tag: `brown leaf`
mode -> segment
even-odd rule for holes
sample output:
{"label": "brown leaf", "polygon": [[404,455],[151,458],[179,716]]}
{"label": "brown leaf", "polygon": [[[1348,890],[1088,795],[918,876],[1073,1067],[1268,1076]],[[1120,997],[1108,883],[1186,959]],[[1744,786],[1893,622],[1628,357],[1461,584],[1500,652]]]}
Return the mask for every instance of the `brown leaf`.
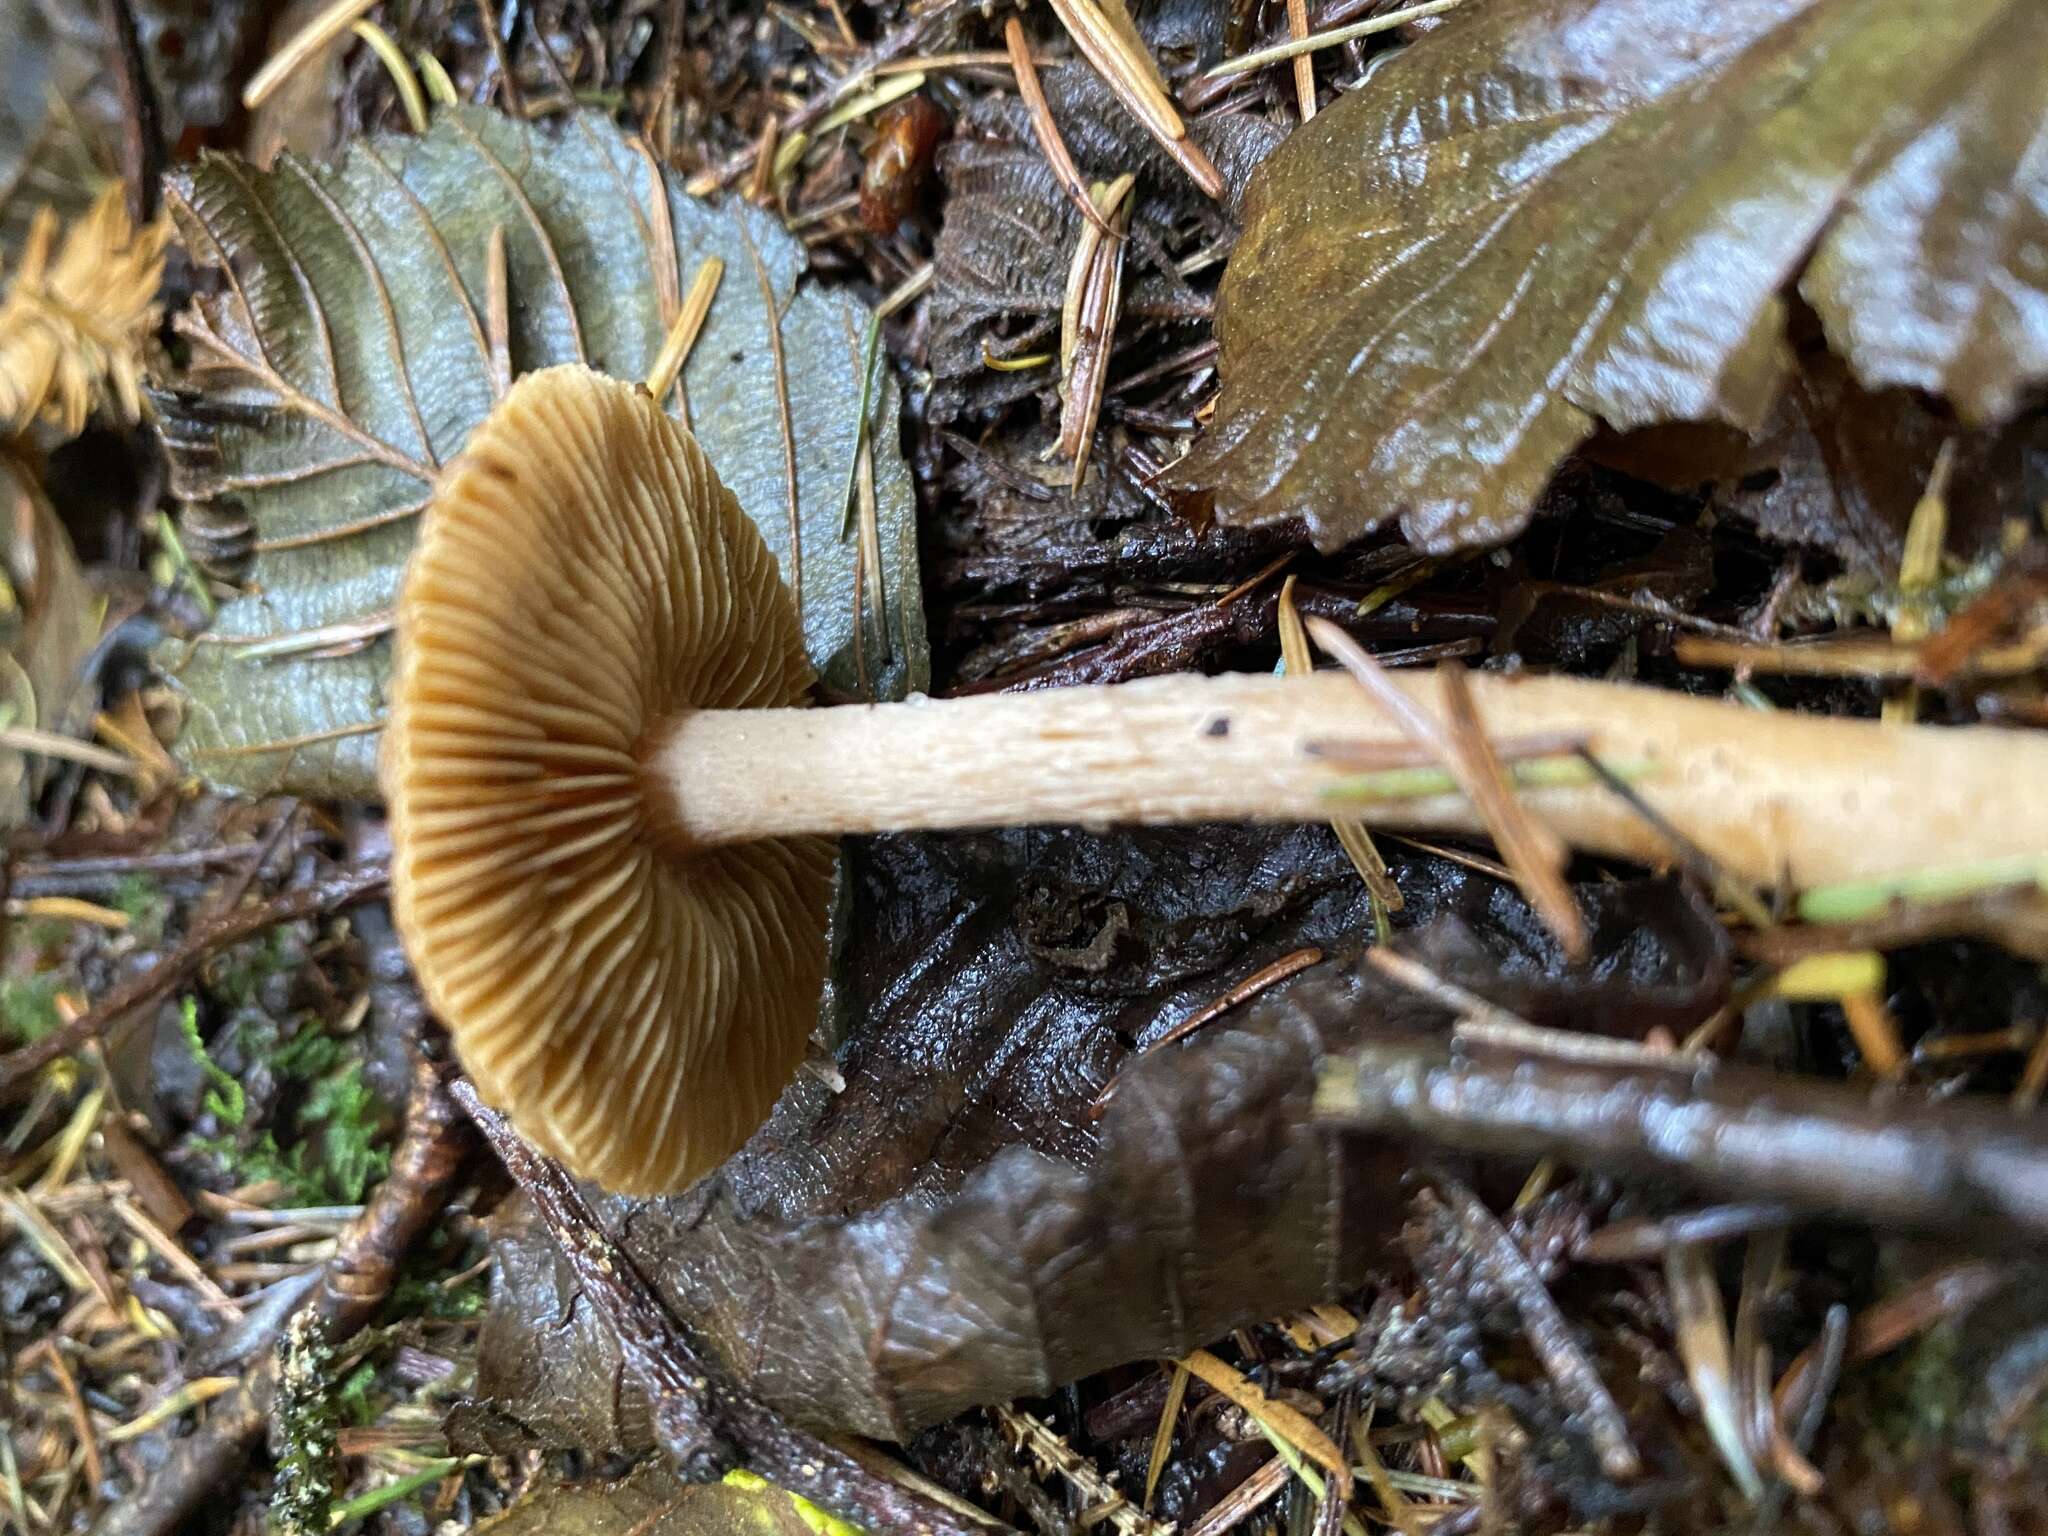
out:
{"label": "brown leaf", "polygon": [[[1055,350],[1068,266],[1082,222],[1034,138],[1025,107],[1013,97],[990,97],[974,104],[937,160],[946,189],[946,221],[934,251],[931,362],[937,380],[932,400],[933,420],[947,421],[970,409],[988,409],[1052,386],[1057,370],[995,371],[984,366],[984,339],[995,354]],[[1135,126],[1093,69],[1077,64],[1045,69],[1040,76],[1053,117],[1082,177],[1107,180],[1126,170],[1138,173],[1124,314],[1132,319],[1198,317],[1206,306],[1163,258],[1172,227],[1182,220],[1216,217],[1184,174]],[[1260,159],[1278,143],[1278,132],[1257,118],[1239,115],[1191,123],[1189,133],[1221,170],[1233,202]],[[1043,328],[1048,343],[1001,346],[1005,336],[1027,336],[1032,326]]]}
{"label": "brown leaf", "polygon": [[[1223,283],[1218,321],[1224,387],[1214,430],[1174,477],[1188,488],[1213,488],[1224,520],[1252,524],[1300,514],[1330,548],[1396,517],[1414,542],[1438,551],[1505,538],[1522,527],[1557,461],[1602,422],[1623,430],[1670,420],[1718,420],[1751,431],[1765,422],[1786,360],[1784,286],[1814,251],[1806,292],[1865,379],[1938,384],[1974,416],[1993,416],[2048,368],[2048,307],[2048,259],[2029,235],[2048,196],[2048,153],[2036,152],[2047,88],[2039,7],[2019,0],[1758,0],[1673,7],[1665,0],[1496,0],[1410,48],[1294,135],[1253,180],[1245,234]],[[1943,181],[1943,167],[1967,155],[1972,173]]]}
{"label": "brown leaf", "polygon": [[[4,580],[0,592],[0,724],[54,733],[80,735],[90,723],[93,691],[80,676],[82,666],[98,635],[101,604],[84,579],[66,533],[45,498],[27,473],[0,454],[0,535],[4,535]],[[49,774],[51,759],[0,747],[0,829],[19,824]]]}
{"label": "brown leaf", "polygon": [[[834,1005],[864,1022],[841,1058],[842,1094],[804,1084],[720,1177],[675,1200],[609,1203],[605,1216],[628,1254],[719,1360],[773,1406],[810,1427],[901,1437],[973,1405],[1040,1393],[1111,1364],[1200,1347],[1238,1322],[1323,1299],[1370,1264],[1399,1212],[1398,1155],[1316,1136],[1304,1118],[1318,1057],[1374,1030],[1437,1015],[1430,1006],[1345,963],[1371,933],[1357,874],[1324,828],[1190,828],[1106,837],[1041,829],[963,838],[891,838],[855,845]],[[1429,965],[1534,1018],[1627,1030],[1703,1017],[1727,988],[1725,940],[1703,909],[1668,881],[1580,888],[1596,960],[1576,975],[1515,893],[1443,862],[1394,854],[1411,918],[1438,922],[1411,940]],[[493,1309],[480,1344],[480,1391],[495,1401],[469,1411],[468,1435],[502,1449],[530,1440],[595,1450],[647,1443],[645,1401],[620,1388],[618,1353],[544,1236],[516,1226],[498,1233]],[[1191,1044],[1129,1056],[1254,970],[1311,942],[1333,957],[1205,1026]],[[1089,1110],[1111,1074],[1119,1084],[1099,1122]],[[1319,1011],[1287,1006],[1307,988],[1324,1002]]]}
{"label": "brown leaf", "polygon": [[1887,580],[1895,577],[1909,521],[1945,443],[1954,443],[1946,547],[1948,554],[1971,561],[1997,546],[2010,519],[2029,519],[2048,494],[2048,421],[2037,412],[1995,429],[1969,429],[1909,389],[1863,389],[1840,358],[1817,347],[1803,348],[1798,364],[1760,432],[1753,439],[1725,428],[1701,424],[1666,425],[1588,444],[1587,456],[1632,475],[1684,490],[1711,482],[1714,509],[1749,521],[1768,539],[1826,549],[1852,570]]}

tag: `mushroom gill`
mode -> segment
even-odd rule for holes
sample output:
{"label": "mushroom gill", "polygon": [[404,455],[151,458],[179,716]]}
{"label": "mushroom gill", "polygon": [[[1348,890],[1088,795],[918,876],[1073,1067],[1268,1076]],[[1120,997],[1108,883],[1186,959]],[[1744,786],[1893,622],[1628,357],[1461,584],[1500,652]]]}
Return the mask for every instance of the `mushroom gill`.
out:
{"label": "mushroom gill", "polygon": [[726,1158],[762,1120],[801,1058],[822,982],[833,845],[811,837],[694,850],[663,828],[643,790],[642,754],[651,729],[688,711],[800,704],[811,677],[801,631],[774,558],[691,437],[637,388],[570,366],[525,376],[477,430],[436,491],[397,611],[400,652],[384,766],[393,825],[395,908],[425,994],[480,1089],[534,1142],[582,1175],[623,1193],[676,1190]]}

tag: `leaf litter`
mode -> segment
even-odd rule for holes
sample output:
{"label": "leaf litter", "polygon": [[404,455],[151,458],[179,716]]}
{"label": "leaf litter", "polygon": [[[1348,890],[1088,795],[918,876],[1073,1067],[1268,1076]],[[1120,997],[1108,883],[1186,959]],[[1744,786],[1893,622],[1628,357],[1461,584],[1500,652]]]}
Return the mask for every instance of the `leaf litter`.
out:
{"label": "leaf litter", "polygon": [[[774,1119],[720,1176],[683,1196],[542,1223],[468,1137],[385,907],[372,767],[388,600],[425,485],[511,374],[585,346],[634,379],[673,341],[690,359],[670,406],[709,432],[744,410],[717,461],[785,545],[794,478],[813,648],[832,699],[1293,665],[1304,620],[1337,624],[1386,667],[1451,662],[1613,675],[1788,711],[2044,724],[2031,183],[2040,128],[2038,25],[1986,0],[1944,34],[1885,0],[1782,0],[1676,19],[1615,0],[1497,0],[1426,17],[1339,1],[1233,13],[1196,1],[984,20],[951,3],[908,14],[599,5],[376,8],[308,69],[291,133],[316,158],[255,169],[277,125],[221,126],[251,66],[250,7],[118,0],[92,23],[26,18],[20,67],[76,69],[78,112],[12,89],[0,112],[0,261],[11,272],[33,207],[167,157],[174,191],[234,232],[217,263],[173,255],[145,300],[188,315],[138,431],[122,427],[119,376],[78,353],[88,421],[44,420],[9,444],[7,471],[42,509],[15,531],[8,650],[64,724],[24,756],[0,981],[0,1352],[7,1356],[0,1520],[154,1536],[210,1504],[235,1528],[844,1529],[784,1491],[677,1452],[687,1422],[876,1531],[926,1521],[1150,1531],[1844,1522],[1883,1531],[1908,1507],[2022,1520],[2038,1507],[2040,1285],[2027,1255],[2036,1105],[2048,1081],[2036,860],[1804,891],[1742,891],[1679,845],[1662,880],[1505,838],[1497,849],[1303,827],[870,839],[850,847],[817,1052]],[[1382,320],[1398,266],[1317,298],[1315,261],[1270,241],[1277,186],[1302,188],[1304,239],[1357,218],[1286,165],[1428,101],[1522,114],[1531,91],[1588,91],[1615,127],[1567,156],[1609,154],[1648,114],[1704,174],[1638,157],[1751,273],[1755,345],[1697,396],[1747,429],[1649,428],[1528,454],[1488,515],[1529,525],[1493,557],[1422,559],[1383,521],[1401,483],[1345,481],[1259,531],[1168,465],[1234,435],[1247,393],[1235,288],[1261,261],[1293,280],[1281,318],[1343,340],[1347,302]],[[1829,69],[1904,85],[1802,143],[1810,254],[1774,219],[1711,222],[1786,146],[1716,161],[1751,119],[1717,109],[1825,35]],[[1087,183],[1132,178],[1119,284],[1091,283],[1059,366],[1081,218],[1050,161],[1057,143]],[[1454,150],[1422,133],[1418,201],[1500,168],[1490,129]],[[652,1282],[637,1324],[567,1278],[557,1241]],[[1460,765],[1510,785],[1571,744],[1473,738]],[[1515,886],[1548,868],[1587,929],[1581,969]],[[1553,315],[1610,272],[1563,249],[1534,283]],[[1444,331],[1492,313],[1458,280],[1411,315]],[[705,1385],[642,1377],[651,1344],[702,1350]],[[1577,434],[1634,420],[1566,388],[1550,403]],[[1414,755],[1353,764],[1362,781],[1439,772]],[[316,799],[217,798],[191,773]],[[1685,25],[1728,46],[1666,72]],[[123,69],[101,26],[141,39],[147,70]],[[1293,411],[1309,397],[1271,373],[1257,405]],[[545,1164],[506,1152],[520,1189],[553,1188]],[[1658,800],[1622,775],[1608,791],[1629,817]],[[693,345],[676,323],[693,291],[712,295]],[[1627,199],[1572,203],[1588,237]],[[1045,95],[1031,106],[1009,72],[1021,50]],[[159,435],[185,512],[165,521]],[[477,177],[461,124],[507,168]],[[1674,1072],[1684,1044],[1740,1059]],[[1644,345],[1694,334],[1662,310]],[[1290,447],[1349,450],[1334,424]],[[1375,857],[1401,904],[1370,902]]]}

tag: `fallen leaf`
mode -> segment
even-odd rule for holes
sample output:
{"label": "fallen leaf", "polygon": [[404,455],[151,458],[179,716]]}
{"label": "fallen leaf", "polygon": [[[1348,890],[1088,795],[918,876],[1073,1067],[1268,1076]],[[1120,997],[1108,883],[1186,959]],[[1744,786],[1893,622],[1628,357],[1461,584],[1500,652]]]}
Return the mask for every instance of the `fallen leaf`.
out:
{"label": "fallen leaf", "polygon": [[[269,173],[211,154],[168,180],[166,195],[187,250],[226,280],[177,321],[193,352],[183,389],[160,398],[188,549],[240,583],[207,635],[162,647],[156,660],[189,697],[182,752],[207,776],[232,788],[374,798],[376,742],[390,660],[389,609],[438,468],[452,459],[495,398],[488,249],[504,233],[512,373],[580,359],[619,377],[642,378],[660,349],[680,294],[707,259],[723,260],[726,274],[683,376],[693,427],[719,472],[788,569],[791,519],[768,291],[782,332],[802,543],[803,608],[810,653],[828,687],[854,694],[864,670],[877,696],[898,697],[928,682],[910,481],[891,429],[872,430],[885,611],[879,624],[870,606],[856,659],[855,540],[840,538],[859,399],[857,360],[867,313],[853,300],[803,283],[803,248],[766,214],[738,202],[722,210],[686,196],[649,158],[604,118],[584,114],[553,133],[479,109],[443,110],[427,135],[362,138],[331,171],[285,155]],[[892,423],[898,407],[892,379],[881,369],[870,421]]]}
{"label": "fallen leaf", "polygon": [[84,7],[51,7],[28,0],[0,0],[0,33],[8,42],[0,52],[0,252],[11,258],[25,240],[31,218],[40,207],[53,204],[65,216],[83,212],[108,173],[102,151],[112,119],[100,109],[104,96],[94,89],[100,69],[96,12]]}
{"label": "fallen leaf", "polygon": [[[65,531],[34,481],[8,458],[0,454],[0,515],[4,515],[4,584],[0,584],[0,724],[68,735],[80,735],[91,721],[93,693],[81,670],[99,634],[101,603],[85,581]],[[53,766],[50,758],[0,746],[0,829],[20,825]]]}
{"label": "fallen leaf", "polygon": [[751,1487],[736,1483],[690,1484],[658,1460],[650,1460],[617,1480],[570,1483],[542,1482],[527,1489],[507,1509],[476,1524],[475,1536],[814,1536],[815,1528],[800,1517],[790,1496],[771,1486]]}
{"label": "fallen leaf", "polygon": [[[1057,384],[1056,367],[1003,371],[987,368],[985,356],[1056,351],[1070,260],[1083,223],[1039,148],[1022,103],[1008,94],[980,98],[964,114],[954,139],[938,151],[948,213],[935,247],[930,354],[935,380],[931,419],[944,422],[967,412],[988,410]],[[1129,169],[1138,172],[1123,310],[1128,327],[1141,320],[1198,319],[1208,307],[1163,257],[1174,226],[1185,220],[1214,219],[1214,209],[1181,171],[1131,119],[1092,67],[1076,64],[1045,69],[1041,76],[1051,112],[1083,177],[1107,180]],[[1188,131],[1222,173],[1232,209],[1255,165],[1279,143],[1279,132],[1257,117],[1241,114],[1193,121]],[[1044,339],[1023,341],[1043,327]]]}
{"label": "fallen leaf", "polygon": [[1909,389],[1863,389],[1840,358],[1816,346],[1805,349],[1763,426],[1754,437],[1704,423],[1663,426],[1614,438],[1595,439],[1586,454],[1627,473],[1682,490],[1710,483],[1714,512],[1740,517],[1772,541],[1826,549],[1852,571],[1888,581],[1895,578],[1910,519],[1945,444],[1953,444],[1945,550],[1968,562],[1998,547],[2011,519],[2028,520],[2048,495],[2048,423],[2037,412],[1996,428],[1968,428]]}
{"label": "fallen leaf", "polygon": [[[102,5],[48,0],[0,0],[0,163],[0,252],[18,252],[34,212],[47,204],[69,219],[83,213],[103,186],[120,178],[128,120],[113,70]],[[128,0],[139,48],[152,83],[162,137],[167,144],[215,130],[241,109],[235,90],[252,34],[271,7],[232,0]]]}
{"label": "fallen leaf", "polygon": [[[1038,1394],[1112,1364],[1193,1350],[1244,1321],[1325,1299],[1364,1272],[1400,1219],[1402,1152],[1318,1137],[1305,1121],[1318,1058],[1364,1032],[1442,1018],[1354,961],[1371,931],[1363,887],[1327,828],[1170,828],[1108,837],[1063,830],[880,839],[849,845],[850,912],[831,1001],[862,1024],[841,1055],[842,1093],[805,1081],[723,1173],[672,1201],[606,1201],[600,1215],[680,1317],[753,1390],[801,1424],[899,1439],[973,1405]],[[1594,933],[1594,966],[1576,974],[1513,890],[1444,862],[1389,848],[1413,920],[1434,920],[1404,940],[1431,967],[1534,1019],[1600,1029],[1687,1028],[1726,995],[1727,943],[1707,912],[1668,881],[1581,886],[1576,893]],[[542,1231],[513,1215],[495,1233],[493,1303],[479,1344],[479,1404],[464,1410],[466,1443],[639,1449],[648,1443],[645,1400],[622,1388],[617,1350]],[[1313,943],[1332,958],[1209,1023],[1188,1044],[1132,1054],[1272,960]],[[1090,1112],[1111,1077],[1119,1084],[1098,1121]]]}
{"label": "fallen leaf", "polygon": [[1222,393],[1213,430],[1173,476],[1184,488],[1213,490],[1219,517],[1244,524],[1302,515],[1327,549],[1396,518],[1411,541],[1436,551],[1501,540],[1521,529],[1557,462],[1602,423],[1624,430],[1672,420],[1718,420],[1750,432],[1765,423],[1787,362],[1785,286],[1805,269],[1804,292],[1863,381],[1941,387],[1967,416],[1988,421],[2048,373],[2048,245],[2040,236],[2048,189],[2048,14],[2030,0],[1700,0],[1494,0],[1404,51],[1296,133],[1258,172],[1247,195],[1247,226],[1219,294]]}

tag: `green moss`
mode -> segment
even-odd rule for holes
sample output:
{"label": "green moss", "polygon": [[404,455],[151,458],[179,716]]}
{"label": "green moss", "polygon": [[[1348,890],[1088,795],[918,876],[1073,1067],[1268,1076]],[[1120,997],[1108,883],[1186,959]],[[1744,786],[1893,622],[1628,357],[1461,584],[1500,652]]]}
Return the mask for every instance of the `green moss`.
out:
{"label": "green moss", "polygon": [[367,1425],[375,1419],[379,1408],[372,1398],[378,1375],[376,1366],[367,1360],[358,1365],[344,1377],[334,1391],[332,1400],[335,1411],[341,1421],[356,1426]]}
{"label": "green moss", "polygon": [[287,1038],[266,1022],[237,1026],[237,1042],[246,1058],[266,1065],[284,1086],[302,1091],[288,1119],[293,1136],[289,1151],[281,1148],[272,1130],[249,1135],[246,1096],[239,1082],[213,1062],[199,1034],[196,1000],[187,997],[182,1004],[180,1026],[206,1080],[201,1105],[229,1134],[196,1138],[193,1145],[218,1158],[239,1182],[278,1181],[297,1204],[357,1203],[389,1167],[389,1150],[379,1145],[384,1131],[377,1101],[362,1080],[360,1062],[349,1057],[343,1043],[311,1026]]}
{"label": "green moss", "polygon": [[112,895],[110,905],[129,919],[129,932],[144,946],[153,946],[161,940],[170,903],[154,880],[138,873],[121,877]]}
{"label": "green moss", "polygon": [[[441,1282],[447,1277],[439,1271],[428,1272],[415,1268],[409,1263],[393,1287],[386,1315],[397,1317],[419,1316],[439,1321],[457,1321],[481,1316],[488,1303],[488,1271],[480,1271],[452,1289]],[[430,1242],[421,1246],[431,1251],[438,1244]]]}
{"label": "green moss", "polygon": [[237,1010],[258,1005],[262,988],[271,978],[294,971],[305,957],[299,935],[287,924],[272,928],[263,938],[239,946],[228,952],[214,974],[212,991],[223,1002]]}
{"label": "green moss", "polygon": [[9,1046],[31,1043],[54,1031],[62,1022],[56,1007],[56,998],[63,986],[63,974],[57,970],[28,976],[0,978],[0,1030]]}
{"label": "green moss", "polygon": [[337,1438],[340,1417],[333,1378],[334,1352],[308,1311],[295,1315],[280,1342],[273,1414],[273,1438],[280,1451],[268,1525],[274,1536],[324,1536],[332,1526],[333,1507],[343,1472]]}
{"label": "green moss", "polygon": [[209,1055],[199,1030],[196,998],[188,996],[180,1001],[180,1027],[190,1052],[203,1073],[205,1082],[201,1104],[204,1111],[211,1114],[223,1126],[238,1129],[244,1125],[247,1113],[246,1096],[240,1082],[231,1074],[220,1068]]}

